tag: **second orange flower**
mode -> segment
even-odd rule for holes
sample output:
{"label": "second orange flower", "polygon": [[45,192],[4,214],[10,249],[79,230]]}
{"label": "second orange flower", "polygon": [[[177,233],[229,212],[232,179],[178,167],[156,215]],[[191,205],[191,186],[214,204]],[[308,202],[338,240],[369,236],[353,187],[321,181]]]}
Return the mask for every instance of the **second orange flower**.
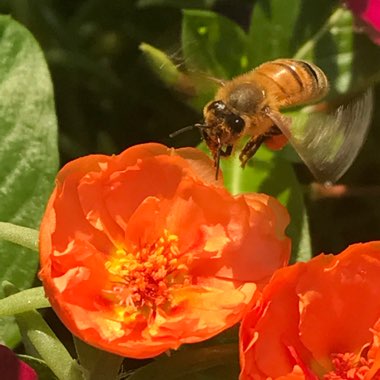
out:
{"label": "second orange flower", "polygon": [[240,380],[264,380],[268,379],[287,380],[380,380],[380,241],[366,243],[352,245],[336,256],[322,254],[306,263],[300,263],[278,270],[265,288],[259,301],[251,311],[244,317],[240,331],[240,349],[241,369]]}

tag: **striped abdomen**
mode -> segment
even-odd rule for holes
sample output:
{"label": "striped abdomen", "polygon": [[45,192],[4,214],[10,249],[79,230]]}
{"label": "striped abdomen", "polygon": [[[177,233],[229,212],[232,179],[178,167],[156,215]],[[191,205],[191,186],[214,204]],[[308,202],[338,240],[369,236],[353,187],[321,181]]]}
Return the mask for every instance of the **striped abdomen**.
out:
{"label": "striped abdomen", "polygon": [[251,80],[259,82],[266,91],[266,96],[274,97],[278,107],[282,107],[299,105],[319,99],[326,95],[329,89],[328,81],[325,75],[321,69],[315,65],[306,61],[291,59],[279,59],[273,61],[267,62],[261,65],[252,72]]}

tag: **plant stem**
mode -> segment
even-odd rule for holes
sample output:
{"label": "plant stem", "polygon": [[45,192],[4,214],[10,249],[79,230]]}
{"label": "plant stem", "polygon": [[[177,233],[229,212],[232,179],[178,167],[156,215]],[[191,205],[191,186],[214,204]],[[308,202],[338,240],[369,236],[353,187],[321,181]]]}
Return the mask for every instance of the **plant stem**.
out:
{"label": "plant stem", "polygon": [[[48,300],[45,296],[45,293],[43,287],[37,287],[35,288],[27,289],[10,295],[7,297],[0,300],[0,317],[13,315],[41,308],[46,308],[51,306]],[[5,280],[2,284],[2,286],[5,293],[9,286],[13,287],[15,286]]]}
{"label": "plant stem", "polygon": [[[67,350],[63,344],[57,337],[42,317],[37,311],[33,310],[14,315],[25,343],[31,344],[59,380],[83,380],[82,372],[80,367]],[[18,290],[14,285],[8,283],[3,288],[5,295],[9,297],[17,294]]]}
{"label": "plant stem", "polygon": [[4,222],[0,222],[0,239],[9,241],[22,246],[38,252],[38,231],[30,228],[20,226],[10,223]]}

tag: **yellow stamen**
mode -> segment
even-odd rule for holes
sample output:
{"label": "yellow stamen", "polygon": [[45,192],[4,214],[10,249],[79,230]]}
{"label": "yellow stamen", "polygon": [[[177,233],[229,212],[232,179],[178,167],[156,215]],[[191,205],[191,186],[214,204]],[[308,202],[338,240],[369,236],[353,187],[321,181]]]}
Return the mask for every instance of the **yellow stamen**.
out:
{"label": "yellow stamen", "polygon": [[369,379],[380,380],[380,373],[378,372],[369,378],[365,375],[368,374],[373,364],[373,359],[367,359],[366,355],[362,356],[351,353],[341,353],[339,354],[332,354],[332,362],[334,369],[328,373],[323,376],[323,380],[345,380],[350,379],[355,380],[359,380],[367,378]]}
{"label": "yellow stamen", "polygon": [[141,314],[147,316],[159,307],[167,308],[171,301],[170,294],[170,288],[174,286],[182,286],[189,283],[188,268],[191,259],[190,255],[182,255],[178,247],[178,237],[164,230],[162,236],[153,244],[135,249],[131,252],[119,246],[111,255],[105,266],[110,275],[110,289],[105,290],[106,297],[113,301],[118,318],[130,321],[134,321]]}

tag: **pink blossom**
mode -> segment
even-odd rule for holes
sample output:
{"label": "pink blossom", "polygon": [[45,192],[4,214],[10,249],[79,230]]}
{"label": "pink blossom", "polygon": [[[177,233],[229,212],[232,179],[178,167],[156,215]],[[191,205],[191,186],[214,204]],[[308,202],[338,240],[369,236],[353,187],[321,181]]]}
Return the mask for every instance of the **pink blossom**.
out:
{"label": "pink blossom", "polygon": [[357,26],[363,31],[368,34],[371,39],[377,44],[380,45],[380,0],[347,0],[346,3],[348,7],[354,14],[357,18]]}
{"label": "pink blossom", "polygon": [[0,345],[0,372],[2,380],[38,380],[36,372],[24,362],[18,359],[16,355],[10,349],[5,346]]}

